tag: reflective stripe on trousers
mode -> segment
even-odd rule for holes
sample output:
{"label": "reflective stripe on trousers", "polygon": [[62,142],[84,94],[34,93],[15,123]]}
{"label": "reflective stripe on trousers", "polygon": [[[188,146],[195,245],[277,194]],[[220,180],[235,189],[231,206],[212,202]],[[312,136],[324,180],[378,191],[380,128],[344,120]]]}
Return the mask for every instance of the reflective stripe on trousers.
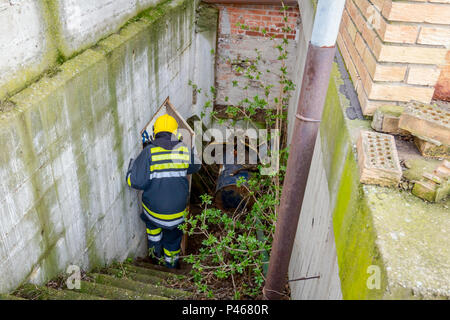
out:
{"label": "reflective stripe on trousers", "polygon": [[164,250],[165,262],[170,264],[174,264],[178,261],[179,257],[180,249],[174,251],[170,251],[165,248],[162,250]]}
{"label": "reflective stripe on trousers", "polygon": [[147,237],[149,241],[157,242],[161,241],[162,237],[162,229],[160,228],[155,229],[151,229],[147,228]]}

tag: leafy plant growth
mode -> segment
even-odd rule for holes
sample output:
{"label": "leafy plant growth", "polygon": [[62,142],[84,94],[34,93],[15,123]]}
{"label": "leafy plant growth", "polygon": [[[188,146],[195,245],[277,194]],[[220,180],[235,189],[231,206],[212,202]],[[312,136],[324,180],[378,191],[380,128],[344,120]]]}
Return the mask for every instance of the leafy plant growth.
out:
{"label": "leafy plant growth", "polygon": [[[183,257],[184,261],[192,265],[191,276],[199,292],[204,293],[211,298],[221,297],[238,299],[259,297],[264,283],[264,271],[267,266],[273,238],[287,155],[286,140],[286,116],[290,93],[294,88],[294,84],[289,78],[286,64],[289,42],[287,38],[278,39],[273,36],[266,36],[275,42],[273,47],[278,53],[280,67],[277,73],[277,83],[267,83],[263,81],[268,70],[261,70],[262,53],[255,48],[256,58],[237,61],[228,61],[236,74],[243,76],[244,82],[232,80],[232,86],[241,92],[242,99],[236,104],[226,106],[226,113],[229,119],[219,118],[213,107],[217,92],[216,88],[212,87],[206,93],[190,80],[189,84],[197,94],[204,94],[207,98],[201,117],[208,115],[221,124],[232,127],[236,124],[236,119],[243,119],[252,125],[255,114],[263,111],[267,128],[276,129],[271,131],[282,133],[268,138],[278,144],[279,173],[271,175],[262,175],[257,171],[249,180],[239,179],[237,187],[246,189],[246,196],[242,201],[244,205],[240,206],[233,212],[223,212],[214,206],[212,194],[201,195],[202,211],[197,215],[191,215],[180,228],[190,236],[196,236],[202,239],[198,253]],[[284,25],[282,29],[285,35],[292,31],[288,24],[287,7],[283,5],[281,10],[284,14]],[[250,97],[250,86],[255,87],[255,83],[259,85],[260,91],[264,94]],[[242,29],[258,31],[265,35],[266,30],[239,24]],[[226,284],[230,284],[229,295],[222,293],[228,289]],[[264,166],[259,164],[258,170]]]}

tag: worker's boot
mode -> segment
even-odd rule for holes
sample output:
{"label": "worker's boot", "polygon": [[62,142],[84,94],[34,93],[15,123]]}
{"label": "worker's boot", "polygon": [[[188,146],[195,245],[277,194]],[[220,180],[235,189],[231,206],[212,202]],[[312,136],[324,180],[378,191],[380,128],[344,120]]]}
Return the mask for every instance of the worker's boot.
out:
{"label": "worker's boot", "polygon": [[156,265],[157,265],[161,264],[162,258],[161,259],[161,254],[160,250],[155,250],[155,248],[151,248],[150,250],[149,248],[149,255],[147,258],[149,263]]}
{"label": "worker's boot", "polygon": [[167,263],[166,261],[166,267],[170,269],[180,269],[180,265],[178,261],[173,264]]}
{"label": "worker's boot", "polygon": [[154,257],[149,257],[149,260],[151,261],[149,261],[151,264],[158,265],[160,264],[160,258]]}
{"label": "worker's boot", "polygon": [[176,261],[172,261],[170,262],[165,259],[164,258],[165,262],[165,266],[170,269],[180,269],[180,264],[179,259],[176,259]]}

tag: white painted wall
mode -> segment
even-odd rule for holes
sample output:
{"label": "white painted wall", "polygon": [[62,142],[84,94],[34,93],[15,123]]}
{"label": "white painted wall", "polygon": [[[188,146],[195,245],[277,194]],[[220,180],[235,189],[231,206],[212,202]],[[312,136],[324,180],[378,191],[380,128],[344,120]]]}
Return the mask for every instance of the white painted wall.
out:
{"label": "white painted wall", "polygon": [[289,279],[320,276],[320,278],[290,282],[291,294],[292,299],[299,300],[328,299],[342,299],[333,228],[332,215],[333,205],[330,197],[326,173],[324,169],[320,135],[319,133],[317,140],[306,190],[289,267]]}

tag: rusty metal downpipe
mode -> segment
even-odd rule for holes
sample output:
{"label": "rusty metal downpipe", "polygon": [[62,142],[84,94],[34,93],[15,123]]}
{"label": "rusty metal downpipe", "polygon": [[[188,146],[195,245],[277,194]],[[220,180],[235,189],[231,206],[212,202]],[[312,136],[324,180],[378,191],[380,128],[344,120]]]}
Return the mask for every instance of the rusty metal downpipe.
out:
{"label": "rusty metal downpipe", "polygon": [[263,289],[264,298],[273,300],[282,298],[287,276],[289,264],[303,200],[315,145],[324,106],[334,56],[336,47],[319,47],[310,43],[307,55],[300,96],[298,103],[293,133],[291,142],[286,174],[283,186],[278,216],[265,287]]}

